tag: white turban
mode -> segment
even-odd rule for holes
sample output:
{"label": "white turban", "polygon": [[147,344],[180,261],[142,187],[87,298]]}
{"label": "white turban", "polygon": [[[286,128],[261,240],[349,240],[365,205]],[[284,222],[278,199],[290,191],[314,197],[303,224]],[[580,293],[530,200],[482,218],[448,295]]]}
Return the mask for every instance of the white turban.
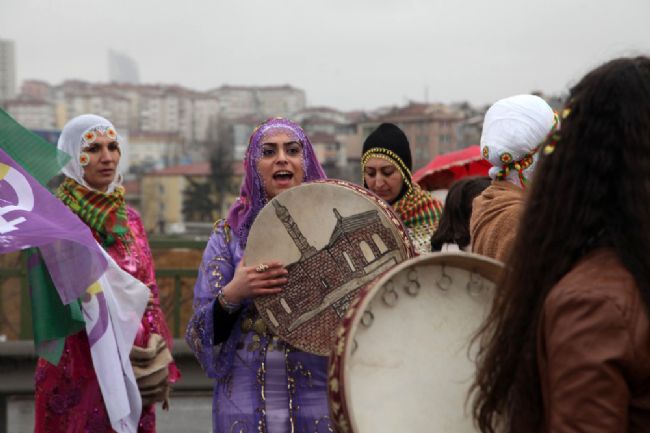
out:
{"label": "white turban", "polygon": [[[79,184],[91,190],[96,190],[87,184],[84,178],[84,170],[81,164],[80,159],[82,149],[83,137],[87,132],[97,130],[105,130],[109,128],[115,129],[111,122],[104,118],[93,114],[85,114],[76,117],[69,121],[64,127],[58,141],[57,145],[58,149],[64,151],[72,157],[70,161],[63,167],[62,171],[64,175],[75,180]],[[108,187],[106,193],[111,193],[121,184],[122,176],[116,170],[116,175],[113,181]],[[122,149],[124,145],[122,138],[118,135],[116,140]]]}
{"label": "white turban", "polygon": [[[551,131],[556,123],[555,114],[549,105],[540,97],[533,95],[517,95],[497,101],[490,107],[485,116],[480,144],[483,157],[493,165],[489,172],[490,176],[494,179],[504,168],[513,162],[519,162],[527,156],[532,154],[532,163],[521,172],[526,180],[531,177],[538,157],[537,149]],[[504,179],[523,187],[517,170],[511,170]]]}

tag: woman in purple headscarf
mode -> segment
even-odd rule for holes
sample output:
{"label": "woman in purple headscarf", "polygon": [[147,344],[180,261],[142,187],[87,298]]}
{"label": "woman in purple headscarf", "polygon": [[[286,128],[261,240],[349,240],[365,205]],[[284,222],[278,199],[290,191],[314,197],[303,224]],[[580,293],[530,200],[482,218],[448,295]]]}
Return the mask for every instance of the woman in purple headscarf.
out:
{"label": "woman in purple headscarf", "polygon": [[217,222],[205,250],[194,291],[194,312],[186,332],[186,339],[208,376],[215,379],[213,407],[213,433],[255,431],[271,433],[332,431],[327,404],[327,358],[306,353],[292,347],[270,334],[255,308],[251,298],[279,292],[279,287],[287,282],[287,271],[280,262],[267,262],[255,267],[245,266],[241,260],[250,228],[258,213],[269,200],[281,192],[304,182],[326,178],[304,131],[290,120],[276,118],[267,121],[256,128],[251,136],[245,160],[245,177],[237,202],[230,208],[227,219]]}

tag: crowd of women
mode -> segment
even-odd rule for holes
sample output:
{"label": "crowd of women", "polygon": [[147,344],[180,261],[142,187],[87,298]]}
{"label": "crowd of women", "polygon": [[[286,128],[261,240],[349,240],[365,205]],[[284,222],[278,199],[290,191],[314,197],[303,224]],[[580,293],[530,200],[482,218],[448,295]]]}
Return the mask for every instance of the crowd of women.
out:
{"label": "crowd of women", "polygon": [[[506,267],[489,317],[474,341],[480,347],[476,378],[470,395],[477,427],[482,432],[643,432],[650,427],[650,227],[650,102],[650,58],[617,58],[592,71],[572,88],[560,117],[540,98],[529,94],[500,99],[487,111],[481,139],[482,156],[492,164],[489,178],[465,178],[450,186],[444,206],[411,180],[412,161],[407,136],[394,124],[382,124],[366,138],[360,161],[364,186],[389,204],[405,225],[418,251],[470,251],[502,260]],[[252,132],[245,158],[245,173],[240,194],[224,219],[217,222],[203,254],[194,291],[194,313],[187,327],[186,340],[208,377],[214,379],[213,432],[315,432],[336,431],[329,417],[327,394],[327,358],[298,350],[267,331],[252,299],[277,293],[288,280],[286,265],[276,260],[250,267],[242,261],[251,227],[264,204],[283,191],[326,176],[304,131],[291,120],[275,118],[262,123]],[[69,121],[62,133],[58,147],[73,156],[56,195],[90,227],[95,237],[122,268],[151,288],[151,298],[134,345],[145,347],[156,333],[172,344],[160,307],[151,256],[140,218],[125,202],[118,165],[125,144],[109,120],[86,114]],[[40,359],[36,373],[36,432],[106,432],[112,430],[93,368],[85,330],[67,338],[63,356],[57,366]],[[144,407],[138,432],[155,432],[154,404]],[[173,383],[180,375],[172,362],[167,379]]]}

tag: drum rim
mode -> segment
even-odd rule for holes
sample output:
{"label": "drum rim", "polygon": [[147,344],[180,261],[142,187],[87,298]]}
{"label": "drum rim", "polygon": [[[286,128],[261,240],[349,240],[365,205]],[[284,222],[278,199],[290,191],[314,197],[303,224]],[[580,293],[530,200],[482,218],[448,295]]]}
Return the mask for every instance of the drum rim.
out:
{"label": "drum rim", "polygon": [[[359,325],[363,311],[373,299],[376,292],[390,279],[404,269],[424,263],[436,265],[442,263],[446,264],[463,265],[481,263],[480,275],[497,284],[503,270],[503,263],[494,259],[474,253],[460,252],[439,252],[419,256],[400,263],[385,273],[370,287],[365,291],[359,294],[356,302],[351,305],[346,316],[348,320],[341,323],[336,334],[337,338],[330,356],[330,363],[328,383],[328,393],[331,401],[336,401],[340,405],[338,410],[332,409],[332,419],[343,433],[361,433],[353,413],[348,409],[351,401],[350,388],[344,384],[350,384],[349,370],[345,362],[350,358],[355,332]],[[337,390],[331,389],[335,378]]]}
{"label": "drum rim", "polygon": [[[341,187],[375,204],[387,220],[392,223],[396,230],[395,237],[399,239],[398,246],[405,258],[402,263],[416,257],[415,248],[407,230],[402,221],[389,204],[370,191],[354,183],[348,181],[337,179],[320,179],[309,182],[305,182],[301,184],[282,192],[270,200],[265,204],[264,209],[271,205],[272,201],[282,197],[282,195],[291,192],[295,194],[296,190],[310,187],[319,184],[323,184]],[[297,345],[294,344],[295,338],[290,341],[283,336],[277,336],[290,345],[306,352],[321,356],[328,356],[331,352],[331,347],[321,353],[305,350],[301,344]],[[270,321],[266,315],[261,313],[260,303],[256,297],[253,302],[260,316],[267,326],[272,330]],[[246,256],[246,252],[244,252],[243,259],[247,266],[253,266],[257,264],[248,263]],[[333,334],[336,336],[336,329]],[[249,243],[251,238],[249,234]]]}

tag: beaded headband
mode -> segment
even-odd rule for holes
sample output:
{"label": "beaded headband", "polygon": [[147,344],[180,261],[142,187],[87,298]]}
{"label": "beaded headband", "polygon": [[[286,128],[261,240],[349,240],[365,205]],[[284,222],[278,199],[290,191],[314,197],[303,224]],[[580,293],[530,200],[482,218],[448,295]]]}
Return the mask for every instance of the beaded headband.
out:
{"label": "beaded headband", "polygon": [[[553,153],[557,144],[560,140],[560,136],[559,127],[554,127],[546,141],[547,143],[544,148],[544,154],[547,155]],[[562,112],[562,120],[566,119],[570,115],[571,109],[566,107]]]}
{"label": "beaded headband", "polygon": [[397,168],[408,187],[408,192],[412,192],[411,173],[402,160],[395,152],[385,148],[376,147],[367,150],[362,156],[361,161],[361,178],[363,182],[365,176],[364,169],[369,159],[373,158],[377,158],[385,160],[393,164]]}

